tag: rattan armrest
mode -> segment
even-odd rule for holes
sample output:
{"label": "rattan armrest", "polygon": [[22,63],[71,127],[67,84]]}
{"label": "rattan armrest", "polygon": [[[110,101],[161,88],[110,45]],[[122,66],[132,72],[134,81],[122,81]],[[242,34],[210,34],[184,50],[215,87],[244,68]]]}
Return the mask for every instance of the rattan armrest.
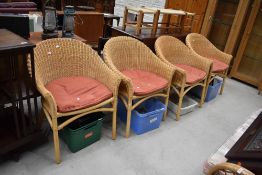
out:
{"label": "rattan armrest", "polygon": [[[55,114],[54,113],[58,112],[57,111],[57,105],[53,96],[45,87],[36,77],[36,84],[37,88],[40,93],[42,97],[43,103],[43,105],[47,105],[47,108],[45,109],[50,110],[47,112]],[[52,114],[51,116],[53,116]]]}
{"label": "rattan armrest", "polygon": [[96,76],[95,78],[101,82],[109,88],[113,93],[113,94],[117,96],[118,92],[119,85],[121,81],[121,77],[114,71],[107,66],[106,64],[101,61],[103,65],[97,66],[95,67],[97,68],[96,71],[97,71]]}
{"label": "rattan armrest", "polygon": [[175,70],[174,75],[172,80],[172,84],[176,85],[181,86],[186,83],[186,72],[182,69],[178,67],[175,67]]}
{"label": "rattan armrest", "polygon": [[206,58],[199,55],[194,52],[191,52],[191,57],[189,57],[193,60],[191,64],[190,65],[204,71],[208,74],[209,74],[209,73],[212,68],[212,66],[213,62],[211,60],[207,59]]}
{"label": "rattan armrest", "polygon": [[145,66],[147,65],[147,70],[151,72],[155,73],[159,75],[167,80],[168,80],[169,83],[171,83],[175,70],[175,67],[171,66],[170,65],[166,63],[161,61],[158,57],[152,54],[152,59],[148,60],[144,62]]}
{"label": "rattan armrest", "polygon": [[215,47],[213,48],[214,50],[213,51],[216,56],[215,58],[218,60],[223,62],[229,65],[233,57],[232,55],[225,53],[221,51]]}
{"label": "rattan armrest", "polygon": [[122,88],[118,90],[123,91],[125,92],[119,92],[122,93],[128,93],[129,95],[133,95],[134,89],[131,82],[131,79],[122,74],[115,66],[112,62],[111,59],[106,59],[107,55],[106,54],[104,55],[105,61],[106,63],[109,68],[116,74],[121,78],[121,80],[126,87],[127,88]]}

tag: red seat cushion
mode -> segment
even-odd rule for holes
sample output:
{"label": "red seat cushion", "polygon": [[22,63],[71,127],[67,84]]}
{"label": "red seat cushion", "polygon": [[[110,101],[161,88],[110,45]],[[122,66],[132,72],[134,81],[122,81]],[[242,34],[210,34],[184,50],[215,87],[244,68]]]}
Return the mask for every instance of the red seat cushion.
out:
{"label": "red seat cushion", "polygon": [[52,81],[47,84],[46,87],[51,93],[54,97],[57,104],[58,111],[61,112],[67,112],[95,105],[103,101],[112,97],[112,92],[104,85],[100,82],[92,78],[86,77],[73,76],[71,77],[63,77]]}
{"label": "red seat cushion", "polygon": [[128,69],[130,70],[126,70],[122,71],[123,74],[131,79],[134,89],[134,94],[137,95],[144,95],[149,94],[167,87],[168,83],[168,81],[160,76],[157,75],[151,72],[140,70]]}
{"label": "red seat cushion", "polygon": [[176,66],[184,70],[185,70],[186,74],[186,83],[189,84],[193,84],[198,82],[204,79],[206,75],[206,72],[205,72],[201,70],[196,68],[189,65],[181,64],[177,64],[174,66]]}
{"label": "red seat cushion", "polygon": [[214,58],[208,58],[213,61],[213,65],[212,72],[220,72],[226,70],[229,66],[226,64]]}

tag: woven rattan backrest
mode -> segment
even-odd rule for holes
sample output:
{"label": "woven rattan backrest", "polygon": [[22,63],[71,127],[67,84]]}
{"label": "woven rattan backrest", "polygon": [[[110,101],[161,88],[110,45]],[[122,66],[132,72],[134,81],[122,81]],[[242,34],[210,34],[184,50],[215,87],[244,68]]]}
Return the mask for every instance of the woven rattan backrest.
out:
{"label": "woven rattan backrest", "polygon": [[200,34],[194,33],[190,33],[192,34],[187,35],[186,40],[187,45],[198,54],[204,57],[208,57],[206,58],[212,57],[216,57],[216,53],[214,51],[216,48],[207,38]]}
{"label": "woven rattan backrest", "polygon": [[[145,44],[141,42],[136,39],[129,37],[121,36],[119,37],[115,37],[110,39],[106,44],[104,50],[104,57],[106,62],[112,62],[117,69],[121,71],[122,70],[135,68],[138,69],[142,69],[147,70],[147,66],[150,66],[150,63],[154,57],[157,58],[154,54]],[[147,64],[144,63],[149,63]]]}
{"label": "woven rattan backrest", "polygon": [[215,165],[209,170],[208,175],[255,175],[255,174],[245,168],[235,164],[226,162],[224,163],[222,163]]}
{"label": "woven rattan backrest", "polygon": [[165,59],[169,62],[173,64],[176,64],[188,62],[188,63],[191,62],[191,59],[190,59],[192,55],[191,51],[183,42],[176,38],[171,36],[162,36],[158,38],[155,43],[155,49],[157,54],[160,58]]}
{"label": "woven rattan backrest", "polygon": [[38,44],[34,50],[35,56],[35,66],[36,78],[44,84],[44,85],[50,81],[61,77],[72,76],[86,76],[95,77],[98,72],[97,70],[97,66],[107,68],[98,55],[91,47],[77,40],[71,39],[59,38],[61,39],[52,39],[44,41]]}

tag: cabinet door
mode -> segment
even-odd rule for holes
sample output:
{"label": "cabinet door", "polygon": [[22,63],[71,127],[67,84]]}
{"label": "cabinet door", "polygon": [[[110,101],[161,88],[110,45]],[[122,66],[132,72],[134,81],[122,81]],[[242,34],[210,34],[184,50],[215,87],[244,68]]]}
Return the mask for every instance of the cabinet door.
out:
{"label": "cabinet door", "polygon": [[239,1],[225,0],[219,0],[216,8],[214,17],[212,19],[212,24],[210,32],[208,36],[208,38],[215,46],[221,50],[224,50],[228,37],[230,33],[231,28],[236,14],[239,3]]}
{"label": "cabinet door", "polygon": [[251,1],[243,0],[210,0],[208,5],[207,10],[201,31],[201,34],[205,35],[215,46],[226,53],[233,54],[237,41],[240,30],[241,30],[242,24],[246,15],[247,9]]}
{"label": "cabinet door", "polygon": [[258,86],[262,79],[262,44],[261,46],[262,40],[262,9],[261,0],[255,0],[253,4],[250,7],[250,12],[243,36],[241,40],[240,45],[238,49],[235,61],[231,72],[231,76],[232,76],[246,82],[256,86]]}

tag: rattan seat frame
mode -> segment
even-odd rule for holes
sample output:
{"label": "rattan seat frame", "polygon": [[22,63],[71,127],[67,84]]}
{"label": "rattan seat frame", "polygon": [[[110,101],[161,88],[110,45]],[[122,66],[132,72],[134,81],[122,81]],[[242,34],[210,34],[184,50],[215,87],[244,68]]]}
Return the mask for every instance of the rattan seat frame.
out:
{"label": "rattan seat frame", "polygon": [[[207,80],[209,79],[212,62],[195,54],[183,43],[178,39],[174,37],[170,36],[160,36],[155,43],[155,48],[157,55],[162,61],[171,66],[176,70],[174,76],[171,87],[175,91],[179,98],[178,105],[176,113],[176,120],[178,121],[180,118],[182,104],[184,96],[194,87],[198,86],[202,86],[203,88],[201,96],[201,99],[199,103],[199,107],[202,107],[205,99],[206,94]],[[188,65],[201,70],[205,72],[206,76],[202,79],[192,84],[188,84],[186,81],[186,74],[185,70],[175,66],[175,64],[183,64]]]}
{"label": "rattan seat frame", "polygon": [[[43,41],[37,44],[36,48],[34,49],[35,57],[35,69],[36,85],[38,90],[42,96],[42,109],[50,125],[53,132],[53,136],[55,153],[56,164],[61,162],[58,132],[60,130],[75,120],[90,113],[99,112],[112,112],[112,139],[116,139],[116,118],[117,102],[118,90],[121,78],[111,70],[105,64],[94,50],[89,46],[75,39],[58,38],[56,39],[51,39]],[[56,102],[53,96],[45,87],[46,84],[51,81],[63,77],[68,77],[71,76],[85,76],[93,78],[99,81],[108,87],[112,91],[113,95],[112,97],[95,105],[85,108],[68,112],[58,112]],[[58,123],[58,118],[64,117],[67,116],[73,116],[61,123]]]}
{"label": "rattan seat frame", "polygon": [[[169,96],[170,87],[174,71],[174,68],[160,61],[157,57],[145,44],[140,41],[130,37],[123,36],[119,36],[110,39],[106,44],[103,51],[106,64],[115,72],[122,77],[122,82],[119,89],[119,97],[123,102],[127,110],[127,118],[125,136],[127,139],[130,135],[131,112],[140,104],[146,100],[153,97],[164,97],[165,101],[165,105],[167,105]],[[129,69],[133,69],[133,68],[147,71],[152,72],[164,78],[169,82],[166,88],[160,90],[160,91],[140,96],[134,95],[134,88],[132,84],[131,79],[121,73],[122,70]],[[166,118],[167,110],[164,114],[164,119]],[[137,103],[133,103],[135,99]]]}
{"label": "rattan seat frame", "polygon": [[[210,58],[214,58],[228,65],[229,66],[233,57],[232,55],[225,53],[216,48],[207,38],[200,34],[195,33],[191,33],[187,35],[186,40],[186,44],[194,53],[207,59]],[[229,67],[226,70],[218,72],[212,72],[211,70],[211,75],[209,81],[208,79],[208,83],[211,83],[213,79],[217,76],[221,77],[223,80],[222,85],[220,91],[220,95],[222,95],[224,88],[225,83]]]}

